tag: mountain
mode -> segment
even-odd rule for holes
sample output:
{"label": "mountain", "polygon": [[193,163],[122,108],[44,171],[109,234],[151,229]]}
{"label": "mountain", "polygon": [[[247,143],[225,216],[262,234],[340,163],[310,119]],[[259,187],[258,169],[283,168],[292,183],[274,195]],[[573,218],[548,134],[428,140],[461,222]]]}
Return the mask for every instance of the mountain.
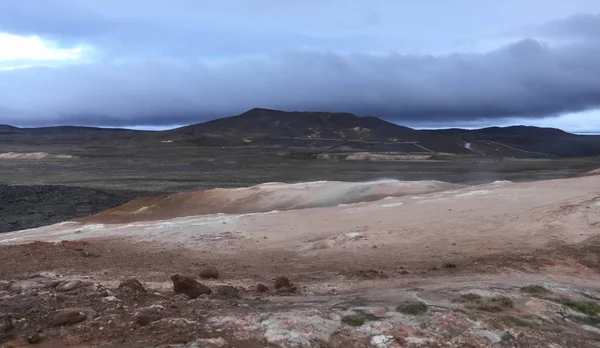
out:
{"label": "mountain", "polygon": [[348,113],[308,112],[293,112],[256,108],[239,115],[163,131],[141,131],[87,127],[65,126],[34,128],[19,128],[0,124],[0,145],[38,145],[53,144],[93,146],[114,146],[119,145],[150,146],[154,144],[171,143],[187,144],[191,146],[262,146],[287,148],[298,147],[328,149],[362,150],[380,152],[439,153],[492,156],[497,157],[575,157],[600,155],[600,136],[571,134],[558,129],[520,126],[483,128],[474,130],[458,129],[418,130],[402,126],[374,117],[361,117]]}
{"label": "mountain", "polygon": [[347,113],[307,112],[289,112],[256,108],[237,116],[223,118],[177,129],[171,132],[177,134],[185,134],[193,136],[208,132],[212,132],[220,134],[230,134],[250,136],[291,137],[314,138],[335,138],[340,139],[345,138],[359,140],[381,140],[400,135],[416,133],[413,129],[394,124],[375,117],[360,117]]}
{"label": "mountain", "polygon": [[559,129],[527,126],[511,126],[509,127],[491,127],[473,130],[455,129],[436,130],[431,133],[436,134],[442,134],[450,136],[458,136],[468,141],[485,141],[497,143],[528,151],[534,152],[545,153],[551,156],[562,157],[579,157],[596,156],[600,155],[600,136],[596,135],[578,135],[569,133]]}
{"label": "mountain", "polygon": [[428,152],[471,153],[463,143],[452,137],[441,134],[433,136],[414,129],[402,126],[374,117],[360,117],[347,113],[307,112],[289,112],[256,108],[237,116],[219,119],[163,132],[173,139],[193,142],[202,145],[267,145],[286,147],[331,147],[343,144],[352,148],[377,151]]}

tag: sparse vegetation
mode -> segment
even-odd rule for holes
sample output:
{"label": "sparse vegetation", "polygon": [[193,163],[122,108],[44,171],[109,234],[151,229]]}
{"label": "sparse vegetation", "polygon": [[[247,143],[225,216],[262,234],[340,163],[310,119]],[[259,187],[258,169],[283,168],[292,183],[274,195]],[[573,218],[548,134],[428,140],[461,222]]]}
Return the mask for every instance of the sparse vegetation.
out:
{"label": "sparse vegetation", "polygon": [[408,302],[399,306],[398,309],[401,313],[411,315],[421,315],[427,312],[428,310],[428,305],[423,302],[419,301],[416,301],[412,302]]}
{"label": "sparse vegetation", "polygon": [[445,268],[453,269],[457,267],[457,265],[453,263],[447,263],[444,265],[444,269]]}
{"label": "sparse vegetation", "polygon": [[363,325],[365,322],[365,317],[357,314],[358,315],[349,315],[342,317],[341,321],[345,324],[352,326],[358,327]]}
{"label": "sparse vegetation", "polygon": [[489,299],[486,301],[480,304],[477,308],[484,311],[495,313],[501,312],[507,309],[513,308],[514,304],[511,299],[503,296],[498,296]]}
{"label": "sparse vegetation", "polygon": [[458,298],[453,301],[456,302],[460,302],[464,303],[471,302],[476,302],[481,301],[482,297],[480,295],[473,293],[468,293],[466,294],[461,294]]}
{"label": "sparse vegetation", "polygon": [[508,323],[511,324],[522,327],[534,328],[538,326],[538,325],[535,321],[528,319],[511,316],[508,316],[505,318]]}
{"label": "sparse vegetation", "polygon": [[551,291],[544,287],[540,285],[530,285],[528,286],[520,288],[522,292],[533,295],[543,295],[551,293]]}
{"label": "sparse vegetation", "polygon": [[578,301],[571,299],[565,298],[561,298],[560,303],[574,310],[589,316],[597,316],[600,312],[600,307],[597,303],[589,301]]}

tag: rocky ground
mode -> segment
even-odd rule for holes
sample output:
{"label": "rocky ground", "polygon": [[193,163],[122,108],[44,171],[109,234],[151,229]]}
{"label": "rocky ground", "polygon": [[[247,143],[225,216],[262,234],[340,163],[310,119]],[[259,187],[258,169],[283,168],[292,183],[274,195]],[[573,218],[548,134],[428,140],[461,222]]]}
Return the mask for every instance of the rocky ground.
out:
{"label": "rocky ground", "polygon": [[[3,347],[394,347],[594,347],[600,346],[599,264],[590,264],[590,257],[597,257],[600,247],[598,242],[570,248],[557,248],[551,258],[544,254],[528,255],[513,259],[481,259],[456,265],[446,264],[425,268],[365,269],[359,264],[348,264],[346,268],[327,267],[304,274],[287,267],[285,257],[274,262],[280,264],[279,272],[262,272],[249,266],[246,272],[211,259],[208,265],[188,250],[154,251],[114,240],[98,242],[37,243],[2,247],[2,281],[0,285],[0,341]],[[208,268],[217,263],[217,272]],[[186,274],[197,281],[185,279]]]}
{"label": "rocky ground", "polygon": [[[275,192],[273,184],[251,189],[262,193],[260,204],[269,209],[275,204],[288,204],[292,194],[305,209],[184,217],[153,221],[146,215],[135,221],[139,208],[112,211],[130,217],[119,224],[102,222],[103,213],[92,219],[0,235],[0,346],[5,347],[370,347],[599,347],[600,339],[600,176],[587,177],[534,183],[500,183],[471,187],[451,187],[432,191],[428,183],[421,186],[427,190],[385,199],[338,205],[340,198],[373,192],[361,186],[322,182],[296,186],[281,185]],[[243,190],[222,191],[221,202],[225,207],[230,193],[238,196]],[[386,191],[404,184],[387,182]],[[324,193],[306,195],[311,190]]]}

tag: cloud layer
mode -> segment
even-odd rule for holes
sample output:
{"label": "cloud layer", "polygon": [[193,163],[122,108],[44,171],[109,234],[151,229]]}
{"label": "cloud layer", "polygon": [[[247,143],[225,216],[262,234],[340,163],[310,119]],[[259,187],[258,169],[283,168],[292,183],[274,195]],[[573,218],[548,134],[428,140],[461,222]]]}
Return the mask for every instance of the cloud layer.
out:
{"label": "cloud layer", "polygon": [[[239,5],[231,13],[219,8],[207,8],[207,15],[192,16],[180,5],[168,10],[158,2],[148,1],[141,8],[136,1],[123,2],[130,8],[104,6],[107,2],[55,0],[41,3],[33,9],[20,2],[0,2],[0,30],[21,35],[39,35],[67,48],[80,43],[95,47],[93,56],[86,63],[0,71],[0,123],[32,125],[65,123],[109,126],[186,124],[239,113],[254,107],[299,110],[345,111],[365,115],[374,115],[401,122],[454,123],[515,118],[537,118],[600,108],[600,16],[595,14],[574,16],[536,26],[520,26],[524,20],[514,25],[524,31],[515,37],[514,31],[502,39],[508,42],[491,50],[471,50],[430,54],[403,52],[413,47],[426,47],[387,30],[386,12],[356,10],[344,20],[328,22],[316,14],[315,24],[329,34],[320,36],[316,29],[285,16],[268,25],[243,28],[253,20],[247,16],[251,3],[273,14],[291,12],[289,7],[265,7],[266,1],[232,1]],[[219,11],[242,22],[229,29],[213,17]],[[67,13],[54,17],[48,15],[51,2],[55,11],[69,7]],[[309,3],[328,3],[314,0],[296,8],[301,18]],[[285,23],[287,18],[291,27],[278,31],[271,28]],[[427,44],[438,43],[438,49],[449,40],[431,40]],[[456,45],[462,46],[479,39],[467,38]],[[395,42],[400,43],[398,51],[389,47]],[[501,28],[495,38],[509,32]],[[457,37],[472,29],[454,32]],[[199,2],[186,2],[192,9]],[[182,6],[187,0],[175,2]],[[591,4],[582,0],[581,6]]]}

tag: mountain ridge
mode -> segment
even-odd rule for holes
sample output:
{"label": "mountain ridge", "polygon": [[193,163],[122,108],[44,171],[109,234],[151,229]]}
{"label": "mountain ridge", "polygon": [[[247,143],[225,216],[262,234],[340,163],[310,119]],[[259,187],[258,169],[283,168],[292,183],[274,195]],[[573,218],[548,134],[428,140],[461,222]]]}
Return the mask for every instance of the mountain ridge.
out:
{"label": "mountain ridge", "polygon": [[221,118],[199,123],[161,131],[150,131],[82,126],[64,126],[21,128],[0,124],[0,143],[27,144],[94,142],[125,142],[129,144],[170,143],[174,142],[187,143],[197,146],[260,146],[332,148],[343,146],[350,149],[387,152],[416,152],[482,155],[500,157],[579,157],[600,155],[600,135],[577,135],[555,128],[528,126],[488,127],[470,130],[458,128],[423,130],[402,126],[374,116],[358,116],[352,113],[300,111],[284,111],[261,108],[254,108],[239,115]]}

